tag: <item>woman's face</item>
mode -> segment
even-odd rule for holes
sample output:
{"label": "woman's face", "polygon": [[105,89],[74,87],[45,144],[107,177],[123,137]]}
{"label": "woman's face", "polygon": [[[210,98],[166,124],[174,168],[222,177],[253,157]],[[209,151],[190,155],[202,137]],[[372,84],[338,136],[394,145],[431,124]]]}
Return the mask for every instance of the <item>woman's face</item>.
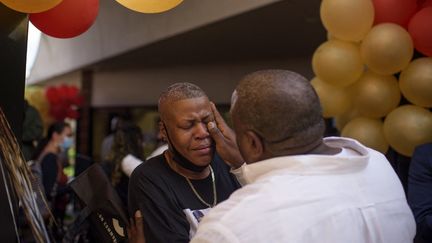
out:
{"label": "woman's face", "polygon": [[60,133],[55,133],[54,136],[55,134],[54,138],[57,145],[57,146],[61,147],[64,142],[69,139],[72,139],[72,130],[69,126],[65,126],[62,132]]}
{"label": "woman's face", "polygon": [[170,113],[164,121],[165,126],[161,126],[161,132],[167,141],[169,140],[178,152],[194,164],[200,166],[206,166],[211,162],[214,152],[213,143],[214,143],[207,129],[207,123],[214,120],[213,115],[208,97],[200,97],[198,98],[185,99],[171,103],[167,109],[167,113]]}

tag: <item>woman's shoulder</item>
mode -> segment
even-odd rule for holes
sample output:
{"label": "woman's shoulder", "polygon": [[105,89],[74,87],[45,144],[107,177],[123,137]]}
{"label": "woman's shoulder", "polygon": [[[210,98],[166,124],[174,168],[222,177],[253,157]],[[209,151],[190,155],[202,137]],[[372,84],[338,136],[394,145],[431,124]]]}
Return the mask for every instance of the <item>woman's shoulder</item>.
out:
{"label": "woman's shoulder", "polygon": [[57,160],[57,155],[54,153],[50,152],[48,153],[47,153],[43,156],[41,160],[43,164],[45,162],[49,162],[53,161],[56,162]]}

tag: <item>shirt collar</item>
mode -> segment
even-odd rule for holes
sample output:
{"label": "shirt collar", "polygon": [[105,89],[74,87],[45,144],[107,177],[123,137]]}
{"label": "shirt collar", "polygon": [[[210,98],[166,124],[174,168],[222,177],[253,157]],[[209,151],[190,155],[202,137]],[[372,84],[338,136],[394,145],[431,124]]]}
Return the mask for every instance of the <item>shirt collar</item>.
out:
{"label": "shirt collar", "polygon": [[318,155],[312,154],[300,155],[277,157],[242,166],[242,171],[247,183],[251,183],[261,178],[276,174],[305,175],[341,174],[346,173],[351,173],[363,170],[367,166],[369,158],[369,152],[366,147],[355,140],[347,138],[335,137],[324,138],[324,143],[329,146],[334,147],[351,149],[358,153],[358,155]]}

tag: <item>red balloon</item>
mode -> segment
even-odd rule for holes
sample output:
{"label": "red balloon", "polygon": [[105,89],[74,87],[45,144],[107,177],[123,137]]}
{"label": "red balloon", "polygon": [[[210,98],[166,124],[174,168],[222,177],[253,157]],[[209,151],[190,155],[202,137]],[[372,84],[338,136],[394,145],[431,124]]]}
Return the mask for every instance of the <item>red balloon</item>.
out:
{"label": "red balloon", "polygon": [[431,7],[432,5],[432,0],[418,0],[417,2],[419,9],[427,7]]}
{"label": "red balloon", "polygon": [[55,7],[45,12],[30,14],[30,21],[42,32],[50,36],[60,38],[71,38],[80,35],[89,29],[95,20],[97,16],[99,8],[99,0],[64,0]]}
{"label": "red balloon", "polygon": [[387,22],[394,23],[406,28],[410,19],[415,13],[417,9],[417,4],[416,0],[373,0],[374,7],[375,13],[374,25]]}
{"label": "red balloon", "polygon": [[49,112],[52,117],[56,120],[60,121],[68,118],[77,119],[79,116],[78,108],[83,104],[83,98],[80,94],[79,90],[76,86],[68,85],[63,84],[59,86],[51,86],[46,89],[46,96],[50,106]]}
{"label": "red balloon", "polygon": [[432,7],[427,7],[422,9],[413,16],[409,23],[408,30],[413,40],[414,46],[418,51],[427,56],[432,57]]}

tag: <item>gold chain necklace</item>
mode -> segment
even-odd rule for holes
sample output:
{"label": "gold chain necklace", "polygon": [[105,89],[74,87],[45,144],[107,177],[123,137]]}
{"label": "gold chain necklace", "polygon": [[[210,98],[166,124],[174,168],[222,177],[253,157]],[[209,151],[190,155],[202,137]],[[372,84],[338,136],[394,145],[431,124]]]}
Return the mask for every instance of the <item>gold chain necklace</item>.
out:
{"label": "gold chain necklace", "polygon": [[211,208],[215,206],[217,202],[217,196],[216,189],[215,178],[213,170],[211,166],[209,166],[209,167],[211,174],[212,179],[213,195],[213,202],[214,203],[210,204],[203,200],[203,199],[196,190],[193,185],[189,179],[190,178],[185,177],[186,180],[194,193],[201,203]]}

